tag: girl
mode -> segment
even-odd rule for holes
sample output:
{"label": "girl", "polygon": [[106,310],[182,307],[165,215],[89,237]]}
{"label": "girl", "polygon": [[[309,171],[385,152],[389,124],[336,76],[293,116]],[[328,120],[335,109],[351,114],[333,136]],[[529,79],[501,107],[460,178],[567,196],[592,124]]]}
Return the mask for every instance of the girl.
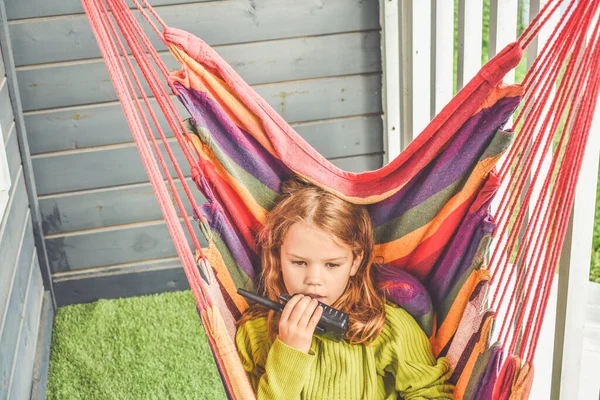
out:
{"label": "girl", "polygon": [[[255,305],[241,319],[236,337],[236,343],[241,359],[258,399],[395,399],[400,396],[409,399],[452,398],[453,386],[445,382],[451,372],[446,358],[435,360],[427,338],[414,319],[403,309],[386,303],[372,283],[373,255],[373,234],[369,215],[364,207],[352,204],[318,188],[294,180],[285,185],[283,198],[268,215],[258,238],[262,258],[261,295],[276,301],[281,293],[295,294],[280,314]],[[350,314],[350,326],[344,341],[336,342],[312,336],[323,311],[316,300]]]}

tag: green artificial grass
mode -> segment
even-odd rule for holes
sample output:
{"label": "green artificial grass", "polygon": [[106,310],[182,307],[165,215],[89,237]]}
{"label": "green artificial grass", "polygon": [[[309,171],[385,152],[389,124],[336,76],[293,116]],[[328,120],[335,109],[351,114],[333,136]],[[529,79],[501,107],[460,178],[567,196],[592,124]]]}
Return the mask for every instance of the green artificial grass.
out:
{"label": "green artificial grass", "polygon": [[199,318],[191,292],[187,291],[116,300],[101,300],[94,303],[61,307],[56,314],[53,330],[47,399],[227,399]]}
{"label": "green artificial grass", "polygon": [[[598,184],[596,188],[596,195],[595,218],[593,234],[592,253],[590,269],[590,281],[600,283],[600,184]],[[597,180],[600,182],[600,172]]]}

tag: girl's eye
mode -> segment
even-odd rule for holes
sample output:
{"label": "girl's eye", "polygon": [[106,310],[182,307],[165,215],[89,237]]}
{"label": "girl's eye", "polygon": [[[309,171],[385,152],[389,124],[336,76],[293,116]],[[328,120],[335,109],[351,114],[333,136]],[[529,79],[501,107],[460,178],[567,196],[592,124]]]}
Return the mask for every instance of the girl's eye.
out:
{"label": "girl's eye", "polygon": [[339,264],[329,263],[325,265],[327,265],[327,267],[331,268],[335,268],[339,267]]}
{"label": "girl's eye", "polygon": [[292,261],[292,264],[301,266],[307,264],[303,261],[296,260]]}

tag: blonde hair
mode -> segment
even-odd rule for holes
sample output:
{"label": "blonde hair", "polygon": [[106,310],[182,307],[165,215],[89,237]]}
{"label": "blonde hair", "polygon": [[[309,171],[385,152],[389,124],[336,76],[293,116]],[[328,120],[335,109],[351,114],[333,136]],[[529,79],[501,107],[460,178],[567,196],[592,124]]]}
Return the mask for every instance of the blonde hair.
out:
{"label": "blonde hair", "polygon": [[[373,261],[373,232],[370,217],[364,206],[349,203],[330,193],[296,178],[285,183],[280,200],[267,216],[262,229],[257,235],[257,244],[261,255],[262,271],[258,285],[260,294],[273,300],[277,300],[280,294],[285,292],[280,261],[280,248],[289,229],[295,223],[304,223],[329,233],[340,242],[350,247],[354,258],[362,256],[362,260],[356,274],[351,277],[343,294],[332,306],[350,315],[350,325],[346,338],[353,344],[368,343],[375,339],[383,327],[385,318],[385,301],[377,291],[372,279]],[[249,319],[267,315],[269,330],[273,339],[277,333],[279,314],[260,306],[252,306],[241,319],[240,324]]]}

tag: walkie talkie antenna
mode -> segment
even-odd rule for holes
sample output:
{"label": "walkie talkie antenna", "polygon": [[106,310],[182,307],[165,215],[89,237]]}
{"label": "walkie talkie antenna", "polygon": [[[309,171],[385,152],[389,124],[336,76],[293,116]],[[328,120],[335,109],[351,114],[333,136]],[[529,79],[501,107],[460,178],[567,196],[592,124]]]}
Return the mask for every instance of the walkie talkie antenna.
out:
{"label": "walkie talkie antenna", "polygon": [[240,288],[237,291],[237,293],[256,303],[260,304],[272,310],[279,312],[283,310],[284,306],[280,303],[276,302]]}

